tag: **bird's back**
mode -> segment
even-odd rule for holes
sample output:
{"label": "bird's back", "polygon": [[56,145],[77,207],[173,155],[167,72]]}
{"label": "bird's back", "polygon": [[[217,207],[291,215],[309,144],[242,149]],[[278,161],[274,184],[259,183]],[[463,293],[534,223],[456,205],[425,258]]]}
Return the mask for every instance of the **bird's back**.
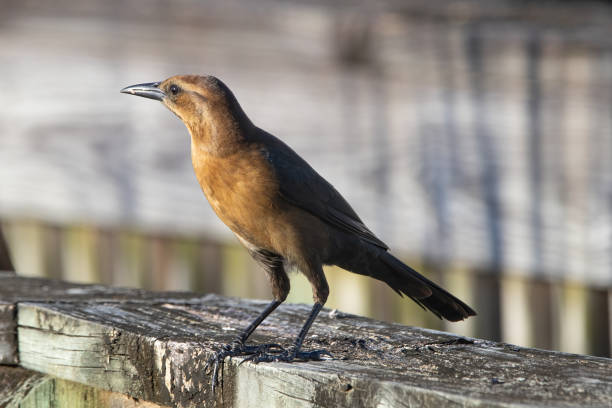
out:
{"label": "bird's back", "polygon": [[278,183],[278,191],[282,200],[287,203],[297,207],[317,217],[331,226],[357,235],[364,240],[383,249],[388,249],[387,245],[374,235],[365,225],[351,206],[337,190],[302,158],[287,145],[279,139],[258,128],[253,137],[253,141],[270,166]]}

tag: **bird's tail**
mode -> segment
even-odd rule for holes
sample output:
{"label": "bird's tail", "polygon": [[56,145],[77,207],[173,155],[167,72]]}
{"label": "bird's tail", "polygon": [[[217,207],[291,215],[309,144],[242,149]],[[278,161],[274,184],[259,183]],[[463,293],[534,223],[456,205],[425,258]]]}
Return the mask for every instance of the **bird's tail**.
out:
{"label": "bird's tail", "polygon": [[475,311],[465,303],[396,258],[390,253],[385,251],[380,254],[379,258],[382,264],[386,265],[391,272],[391,279],[385,281],[389,286],[397,292],[409,297],[422,307],[431,311],[440,318],[444,318],[450,321],[459,321],[471,316],[477,315]]}
{"label": "bird's tail", "polygon": [[355,273],[370,276],[386,283],[401,296],[404,295],[409,297],[423,308],[431,311],[440,318],[444,318],[450,321],[460,321],[477,313],[466,304],[395,257],[387,251],[382,250],[368,253],[367,260],[362,258],[357,262],[351,262],[352,265],[345,265],[345,268]]}

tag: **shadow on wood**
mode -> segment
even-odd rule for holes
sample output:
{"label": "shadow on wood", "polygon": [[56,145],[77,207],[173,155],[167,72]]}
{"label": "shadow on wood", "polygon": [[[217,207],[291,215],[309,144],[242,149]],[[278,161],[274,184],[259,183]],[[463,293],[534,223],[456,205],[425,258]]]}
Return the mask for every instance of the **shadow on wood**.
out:
{"label": "shadow on wood", "polygon": [[[313,326],[305,344],[306,349],[325,348],[332,353],[334,359],[315,362],[240,364],[242,358],[226,359],[222,375],[222,385],[213,393],[210,386],[210,374],[204,370],[207,359],[223,344],[227,343],[265,306],[266,302],[241,300],[214,295],[201,296],[187,293],[159,293],[22,278],[0,273],[0,299],[19,313],[1,315],[0,325],[10,326],[8,319],[14,319],[17,337],[13,358],[22,368],[54,377],[64,385],[74,380],[86,387],[73,386],[75,394],[99,395],[100,406],[109,406],[105,392],[117,393],[156,404],[181,407],[213,406],[251,407],[324,406],[343,407],[366,406],[392,407],[410,405],[430,407],[480,405],[502,407],[529,406],[610,406],[612,402],[612,360],[601,358],[521,348],[506,344],[459,337],[441,332],[385,323],[352,315],[325,310]],[[253,341],[290,344],[308,313],[309,305],[282,305],[253,335]],[[16,405],[24,398],[16,389],[14,395],[2,398]]]}
{"label": "shadow on wood", "polygon": [[14,267],[11,260],[7,244],[5,239],[1,227],[0,229],[0,271],[14,271]]}

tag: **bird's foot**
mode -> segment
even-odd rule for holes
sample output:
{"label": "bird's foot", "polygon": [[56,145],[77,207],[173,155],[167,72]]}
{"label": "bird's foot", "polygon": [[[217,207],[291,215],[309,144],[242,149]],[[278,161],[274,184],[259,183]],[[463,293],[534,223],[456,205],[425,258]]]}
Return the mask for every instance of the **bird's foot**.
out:
{"label": "bird's foot", "polygon": [[287,351],[280,345],[274,343],[254,345],[247,345],[239,341],[235,341],[225,345],[210,358],[204,368],[205,372],[212,368],[212,389],[213,393],[219,382],[218,375],[220,365],[224,363],[225,357],[247,356],[266,355],[274,353],[282,353]]}
{"label": "bird's foot", "polygon": [[301,361],[322,361],[324,356],[332,357],[331,353],[324,349],[308,351],[301,351],[294,346],[287,349],[283,349],[276,352],[269,352],[269,350],[262,350],[249,356],[239,364],[249,361],[256,364],[262,362],[291,362],[296,360]]}

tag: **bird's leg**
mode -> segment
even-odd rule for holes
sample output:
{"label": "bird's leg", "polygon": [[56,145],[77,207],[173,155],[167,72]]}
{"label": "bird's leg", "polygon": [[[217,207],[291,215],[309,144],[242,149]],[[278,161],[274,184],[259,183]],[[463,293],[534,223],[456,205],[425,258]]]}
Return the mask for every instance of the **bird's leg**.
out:
{"label": "bird's leg", "polygon": [[305,360],[320,360],[323,355],[332,356],[327,350],[316,350],[305,352],[301,350],[302,344],[310,328],[323,306],[320,302],[316,302],[313,307],[309,316],[302,328],[298,336],[290,348],[278,354],[271,354],[263,350],[247,358],[245,361],[251,361],[255,363],[264,362],[279,361],[290,362],[296,359]]}
{"label": "bird's leg", "polygon": [[290,347],[289,352],[290,361],[296,358],[308,360],[312,359],[316,360],[320,360],[322,355],[326,354],[331,356],[331,354],[325,350],[315,350],[308,352],[301,351],[302,344],[312,324],[318,315],[323,306],[322,303],[315,303],[307,320],[301,330],[293,345]]}
{"label": "bird's leg", "polygon": [[216,384],[219,365],[224,361],[225,357],[244,356],[251,356],[261,354],[267,354],[272,351],[281,352],[285,352],[284,348],[278,344],[246,345],[246,341],[252,333],[270,313],[271,313],[285,300],[289,292],[290,282],[288,277],[284,269],[284,261],[282,257],[267,250],[258,248],[250,243],[239,235],[236,235],[245,246],[254,259],[262,266],[272,285],[272,290],[274,299],[263,311],[233,342],[222,347],[208,362],[205,369],[209,367],[213,368],[212,388],[213,392]]}
{"label": "bird's leg", "polygon": [[216,385],[219,366],[223,362],[226,357],[231,357],[245,355],[253,355],[261,353],[266,353],[274,349],[284,351],[283,347],[274,343],[249,346],[245,344],[246,341],[252,333],[270,313],[271,313],[283,302],[275,300],[268,304],[266,308],[262,312],[240,335],[238,335],[234,341],[221,347],[221,350],[217,351],[208,361],[206,365],[205,370],[212,366],[212,386],[213,392]]}
{"label": "bird's leg", "polygon": [[250,325],[234,340],[233,345],[243,345],[253,332],[269,314],[273,312],[282,302],[276,300],[272,300],[266,307]]}

